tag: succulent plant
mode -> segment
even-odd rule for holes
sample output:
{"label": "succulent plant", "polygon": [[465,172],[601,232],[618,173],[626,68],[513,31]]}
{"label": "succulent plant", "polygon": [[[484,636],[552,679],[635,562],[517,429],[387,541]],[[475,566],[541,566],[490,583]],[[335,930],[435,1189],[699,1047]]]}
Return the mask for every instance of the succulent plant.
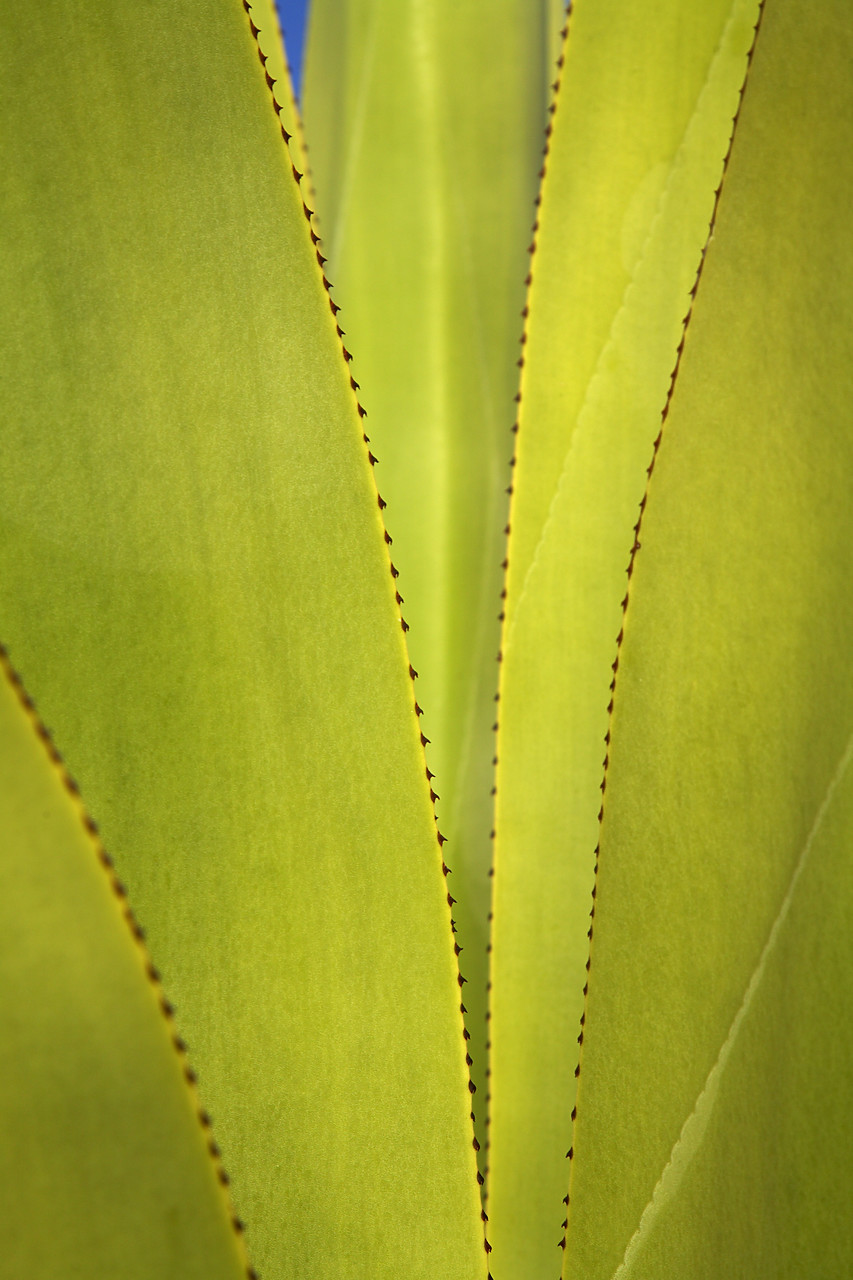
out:
{"label": "succulent plant", "polygon": [[301,121],[270,0],[51,1],[0,15],[3,258],[0,639],[0,1164],[6,1217],[0,1276],[35,1278],[554,1280],[846,1276],[853,1266],[853,661],[851,498],[853,491],[853,12],[839,0],[576,1],[566,27],[558,1],[313,0]]}

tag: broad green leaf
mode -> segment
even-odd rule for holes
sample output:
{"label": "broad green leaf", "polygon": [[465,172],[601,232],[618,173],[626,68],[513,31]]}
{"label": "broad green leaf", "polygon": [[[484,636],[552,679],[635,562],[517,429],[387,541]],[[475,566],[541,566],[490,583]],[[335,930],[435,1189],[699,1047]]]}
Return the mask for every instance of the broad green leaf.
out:
{"label": "broad green leaf", "polygon": [[507,498],[527,257],[551,70],[547,0],[498,0],[488,8],[446,0],[391,5],[377,0],[314,0],[305,69],[304,106],[308,150],[323,244],[362,395],[397,565],[426,736],[452,877],[476,1082],[484,1085],[486,958],[489,883],[494,704]]}
{"label": "broad green leaf", "polygon": [[777,1280],[849,1275],[853,1266],[850,1188],[853,1181],[853,775],[851,491],[853,487],[853,268],[849,223],[853,200],[853,13],[839,0],[803,5],[767,0],[711,239],[649,487],[632,574],[615,692],[572,1167],[566,1276],[594,1279],[744,1276]]}
{"label": "broad green leaf", "polygon": [[498,754],[493,959],[489,1213],[497,1263],[510,1278],[549,1275],[561,1237],[584,982],[607,713],[633,530],[722,170],[757,13],[757,0],[724,0],[695,9],[676,0],[649,8],[585,0],[572,15],[542,197],[530,295],[504,629]]}
{"label": "broad green leaf", "polygon": [[299,191],[246,13],[235,0],[101,6],[60,0],[32,9],[5,8],[0,43],[2,110],[3,443],[0,476],[3,564],[0,617],[12,658],[60,743],[131,893],[198,1069],[202,1102],[213,1116],[253,1263],[263,1276],[485,1275],[455,955],[411,683],[371,466]]}
{"label": "broad green leaf", "polygon": [[0,1275],[7,1279],[70,1280],[98,1275],[134,1280],[178,1274],[198,1280],[246,1280],[246,1263],[208,1147],[211,1133],[202,1126],[184,1075],[185,1064],[171,1043],[174,1032],[159,1006],[162,993],[146,973],[147,957],[128,926],[126,901],[115,892],[102,860],[104,852],[85,825],[85,816],[61,766],[51,760],[34,722],[0,657],[0,935],[2,942],[0,994],[0,1180],[3,1188],[4,1228]]}

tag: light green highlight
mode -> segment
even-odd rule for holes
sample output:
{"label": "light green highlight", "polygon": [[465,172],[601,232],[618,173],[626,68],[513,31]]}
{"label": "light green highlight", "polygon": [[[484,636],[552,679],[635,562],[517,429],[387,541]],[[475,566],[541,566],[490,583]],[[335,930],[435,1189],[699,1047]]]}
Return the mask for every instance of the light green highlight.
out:
{"label": "light green highlight", "polygon": [[[652,453],[713,209],[757,11],[754,0],[705,6],[700,20],[676,4],[619,15],[615,4],[579,4],[573,13],[540,213],[540,239],[533,263],[507,587],[498,750],[493,961],[489,1209],[496,1255],[512,1277],[548,1276],[562,1235],[581,1014],[610,691],[630,552]],[[601,114],[589,115],[588,101],[612,84]]]}
{"label": "light green highlight", "polygon": [[391,5],[378,0],[314,0],[305,70],[304,105],[309,157],[328,268],[362,394],[393,549],[418,685],[441,831],[446,837],[468,1010],[480,1140],[484,1142],[485,1022],[495,707],[506,520],[525,279],[552,66],[552,7],[544,0],[500,0],[488,7],[437,0]]}

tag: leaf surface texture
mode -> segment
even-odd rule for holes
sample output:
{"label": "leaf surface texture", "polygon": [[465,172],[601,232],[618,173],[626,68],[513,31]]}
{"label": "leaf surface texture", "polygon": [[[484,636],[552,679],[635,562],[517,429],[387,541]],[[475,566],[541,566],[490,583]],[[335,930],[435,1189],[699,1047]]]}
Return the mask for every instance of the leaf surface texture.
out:
{"label": "leaf surface texture", "polygon": [[590,1278],[694,1276],[809,1277],[847,1274],[853,1259],[848,1203],[853,1145],[850,1060],[853,1013],[850,840],[853,829],[850,538],[853,265],[849,245],[853,24],[846,6],[828,0],[808,8],[767,0],[684,351],[651,480],[629,592],[614,703],[571,1179],[566,1276]]}
{"label": "leaf surface texture", "polygon": [[5,1229],[0,1274],[9,1280],[25,1275],[54,1280],[101,1274],[135,1280],[176,1273],[199,1280],[243,1280],[246,1267],[207,1146],[209,1135],[200,1124],[169,1025],[158,1004],[162,996],[146,974],[147,959],[124,918],[126,903],[113,890],[97,843],[85,827],[80,803],[68,790],[62,768],[53,763],[5,669],[0,672],[0,931],[3,940],[0,991],[0,1176],[3,1185]]}
{"label": "leaf surface texture", "polygon": [[420,1276],[485,1274],[455,953],[405,649],[368,452],[305,213],[247,12],[229,0],[91,8],[71,1],[2,15],[4,295],[1,360],[7,372],[0,479],[3,561],[1,616],[10,653],[60,743],[131,893],[198,1067],[201,1098],[213,1117],[252,1258],[262,1276]]}
{"label": "leaf surface texture", "polygon": [[707,237],[757,12],[754,0],[705,4],[700,11],[675,3],[626,10],[624,4],[580,2],[572,13],[546,168],[530,291],[515,489],[512,501],[498,750],[492,985],[489,1209],[497,1261],[514,1277],[548,1274],[561,1238],[585,970],[610,690],[633,531],[696,274]]}

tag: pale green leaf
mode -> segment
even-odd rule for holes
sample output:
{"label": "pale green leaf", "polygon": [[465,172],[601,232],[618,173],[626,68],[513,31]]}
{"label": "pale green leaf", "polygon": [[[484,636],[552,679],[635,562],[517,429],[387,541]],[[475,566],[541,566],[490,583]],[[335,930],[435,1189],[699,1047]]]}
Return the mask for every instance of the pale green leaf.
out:
{"label": "pale green leaf", "polygon": [[213,1115],[252,1260],[263,1276],[484,1276],[485,1268],[455,957],[411,682],[371,467],[302,201],[246,12],[235,0],[92,6],[58,2],[2,12],[2,114],[3,442],[0,480],[3,568],[0,608],[9,651],[58,739],[134,899],[199,1072],[201,1100]]}
{"label": "pale green leaf", "polygon": [[497,793],[493,959],[489,1212],[497,1262],[509,1277],[548,1276],[562,1236],[571,1129],[607,715],[633,529],[723,165],[757,11],[757,0],[723,0],[690,10],[679,1],[629,10],[615,1],[578,4],[572,17],[543,190],[537,251],[533,259],[504,628]]}
{"label": "pale green leaf", "polygon": [[850,602],[853,469],[853,268],[849,225],[853,200],[853,14],[841,0],[802,5],[767,0],[684,351],[648,492],[632,576],[615,692],[572,1171],[566,1275],[590,1280],[738,1276],[778,1280],[849,1275],[853,1266],[850,1189],[853,1184],[853,780],[853,609]]}
{"label": "pale green leaf", "polygon": [[100,846],[84,824],[86,818],[61,766],[51,759],[32,718],[0,659],[0,975],[0,1165],[4,1226],[0,1273],[4,1280],[85,1280],[96,1275],[138,1280],[178,1274],[196,1280],[242,1280],[247,1267],[207,1145],[211,1134],[202,1126],[171,1037],[176,1033],[158,1007],[162,994],[146,973],[148,961],[126,918],[126,902],[112,888]]}
{"label": "pale green leaf", "polygon": [[377,0],[313,0],[304,89],[306,133],[323,243],[365,408],[400,579],[426,737],[452,877],[476,1082],[484,1086],[486,962],[494,707],[507,500],[527,256],[542,149],[548,84],[551,79],[547,0],[498,0],[488,8],[449,0],[389,5]]}

